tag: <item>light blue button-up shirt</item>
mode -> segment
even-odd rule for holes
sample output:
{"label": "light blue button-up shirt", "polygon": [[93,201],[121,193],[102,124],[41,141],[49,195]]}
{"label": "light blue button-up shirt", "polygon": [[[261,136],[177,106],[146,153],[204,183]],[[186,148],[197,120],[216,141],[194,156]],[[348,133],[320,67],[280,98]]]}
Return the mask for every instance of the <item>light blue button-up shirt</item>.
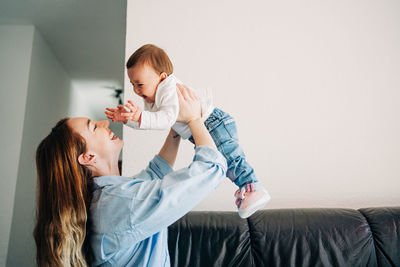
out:
{"label": "light blue button-up shirt", "polygon": [[202,201],[205,197],[217,187],[226,175],[226,160],[218,151],[206,146],[200,146],[195,149],[195,155],[193,161],[188,167],[174,172],[170,165],[160,157],[156,155],[145,170],[132,177],[112,176],[105,176],[94,178],[95,188],[93,195],[93,199],[90,210],[92,224],[92,228],[89,234],[90,242],[94,256],[93,266],[170,266],[167,237],[167,227],[180,218]]}

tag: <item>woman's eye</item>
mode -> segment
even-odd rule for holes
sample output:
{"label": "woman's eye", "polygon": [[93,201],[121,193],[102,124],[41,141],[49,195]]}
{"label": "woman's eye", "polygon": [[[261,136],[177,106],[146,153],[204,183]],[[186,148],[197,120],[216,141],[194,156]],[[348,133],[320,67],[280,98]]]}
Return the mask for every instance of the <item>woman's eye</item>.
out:
{"label": "woman's eye", "polygon": [[138,84],[139,87],[143,86],[143,84]]}
{"label": "woman's eye", "polygon": [[97,126],[96,124],[94,127],[94,132],[96,130]]}

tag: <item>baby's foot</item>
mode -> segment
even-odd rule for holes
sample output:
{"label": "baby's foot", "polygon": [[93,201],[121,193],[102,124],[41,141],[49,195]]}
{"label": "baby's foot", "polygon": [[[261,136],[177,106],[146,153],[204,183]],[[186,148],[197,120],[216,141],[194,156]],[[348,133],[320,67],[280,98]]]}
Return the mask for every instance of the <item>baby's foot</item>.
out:
{"label": "baby's foot", "polygon": [[243,187],[241,190],[237,190],[234,195],[235,199],[236,197],[235,203],[238,209],[239,209],[240,206],[242,201],[245,197],[245,190]]}
{"label": "baby's foot", "polygon": [[235,193],[236,200],[235,203],[237,205],[238,209],[238,213],[241,218],[247,218],[261,208],[270,200],[270,196],[266,190],[262,189],[254,191],[247,191],[247,193],[243,187],[241,190],[237,190]]}

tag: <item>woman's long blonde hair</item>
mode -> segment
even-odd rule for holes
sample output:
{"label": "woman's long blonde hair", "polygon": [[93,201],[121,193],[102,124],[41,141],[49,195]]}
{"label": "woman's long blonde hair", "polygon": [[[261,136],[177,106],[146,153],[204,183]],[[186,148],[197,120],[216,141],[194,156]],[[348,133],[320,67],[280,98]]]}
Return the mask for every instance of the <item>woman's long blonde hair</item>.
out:
{"label": "woman's long blonde hair", "polygon": [[89,250],[85,240],[88,217],[88,212],[91,199],[90,191],[88,187],[91,180],[91,174],[89,170],[78,163],[78,156],[86,151],[86,145],[84,139],[78,134],[72,131],[67,124],[68,119],[61,119],[46,138],[39,145],[36,152],[36,163],[38,180],[37,185],[37,208],[36,212],[37,222],[34,231],[34,236],[37,248],[36,258],[38,266],[88,266],[89,262]]}

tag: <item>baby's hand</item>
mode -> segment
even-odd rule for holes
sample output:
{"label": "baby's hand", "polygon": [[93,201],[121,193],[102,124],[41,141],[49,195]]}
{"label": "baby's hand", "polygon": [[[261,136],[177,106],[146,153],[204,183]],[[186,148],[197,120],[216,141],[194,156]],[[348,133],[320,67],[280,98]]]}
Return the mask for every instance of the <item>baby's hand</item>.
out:
{"label": "baby's hand", "polygon": [[105,113],[107,117],[107,118],[112,120],[114,122],[123,122],[125,125],[127,122],[127,118],[121,114],[126,112],[125,108],[121,105],[118,105],[116,109],[108,108],[107,107]]}
{"label": "baby's hand", "polygon": [[131,112],[126,112],[126,111],[120,114],[127,120],[130,120],[141,123],[141,116],[142,112],[140,108],[141,107],[136,106],[132,101],[128,100],[128,103],[124,106]]}

